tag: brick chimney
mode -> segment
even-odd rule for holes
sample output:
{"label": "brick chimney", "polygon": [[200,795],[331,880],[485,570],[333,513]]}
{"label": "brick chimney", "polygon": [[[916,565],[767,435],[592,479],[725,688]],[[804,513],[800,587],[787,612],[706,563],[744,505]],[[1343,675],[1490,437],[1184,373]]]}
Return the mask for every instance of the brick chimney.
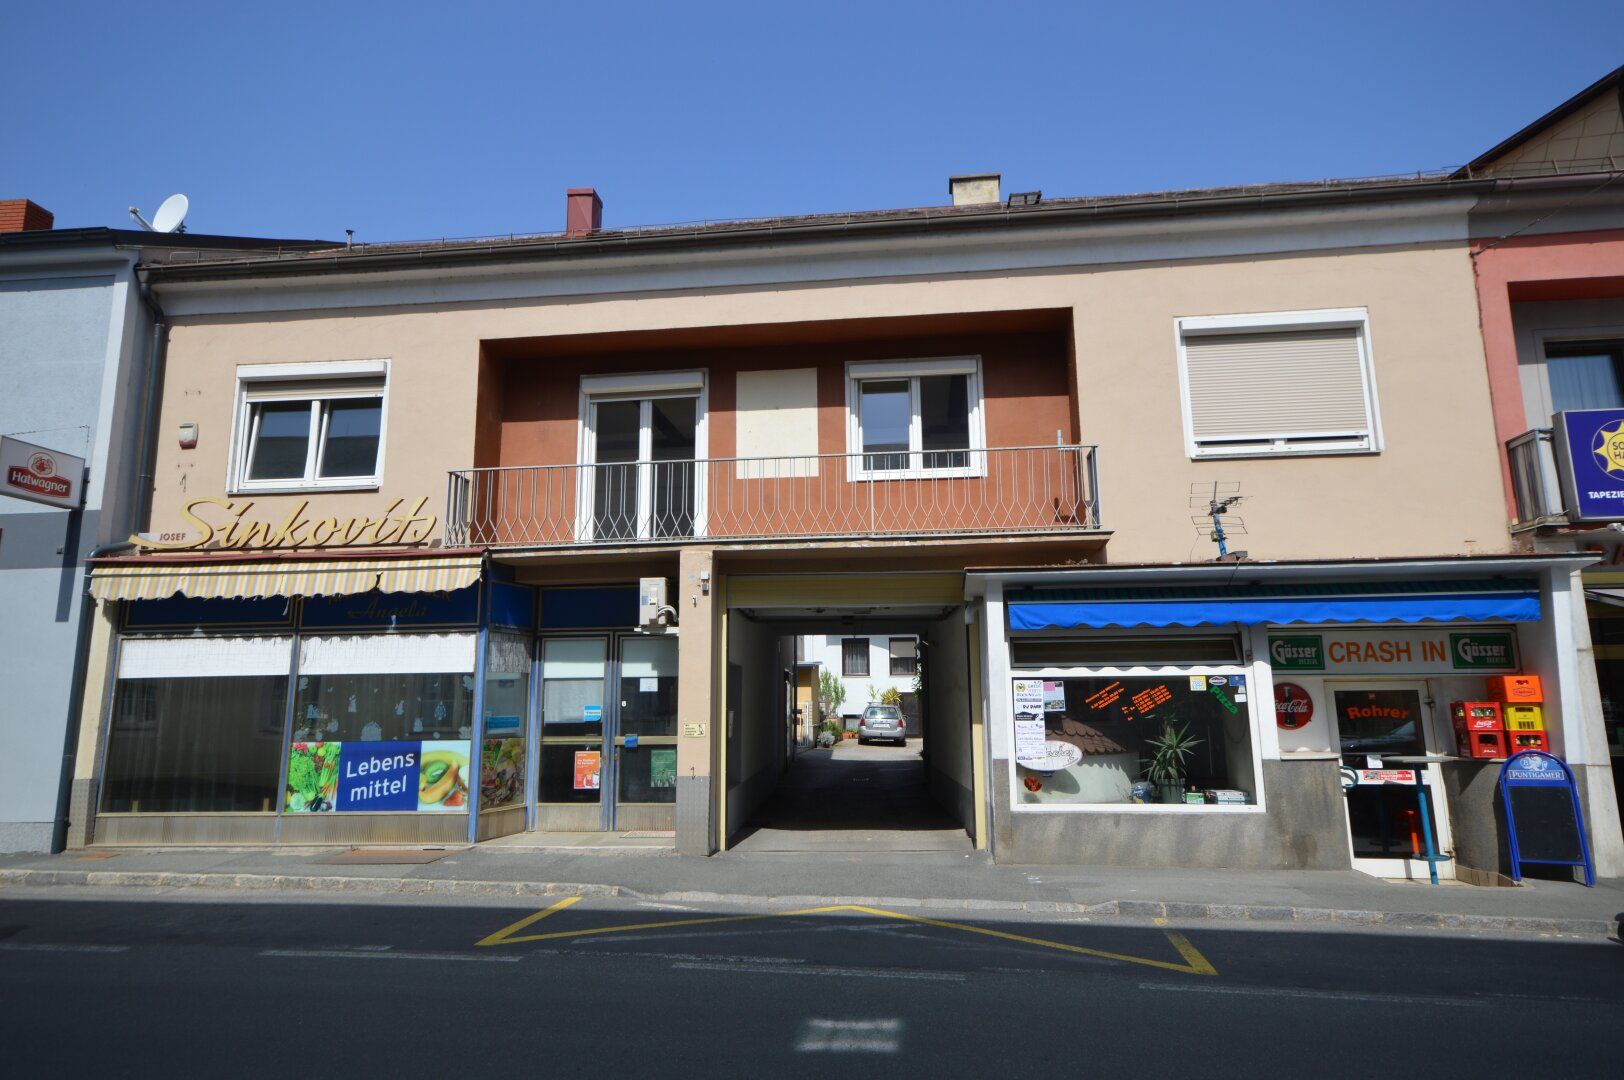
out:
{"label": "brick chimney", "polygon": [[49,211],[27,199],[0,200],[0,233],[9,233],[42,230],[50,230],[54,223],[54,215]]}
{"label": "brick chimney", "polygon": [[570,237],[588,236],[601,230],[603,202],[593,188],[567,188],[566,235]]}

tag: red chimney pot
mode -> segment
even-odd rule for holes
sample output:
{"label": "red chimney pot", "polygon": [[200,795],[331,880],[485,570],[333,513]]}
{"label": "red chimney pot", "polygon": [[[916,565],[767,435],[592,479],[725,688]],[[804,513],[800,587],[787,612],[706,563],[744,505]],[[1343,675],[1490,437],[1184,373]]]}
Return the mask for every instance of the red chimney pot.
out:
{"label": "red chimney pot", "polygon": [[566,235],[570,237],[579,237],[593,234],[601,230],[603,202],[593,187],[567,189]]}

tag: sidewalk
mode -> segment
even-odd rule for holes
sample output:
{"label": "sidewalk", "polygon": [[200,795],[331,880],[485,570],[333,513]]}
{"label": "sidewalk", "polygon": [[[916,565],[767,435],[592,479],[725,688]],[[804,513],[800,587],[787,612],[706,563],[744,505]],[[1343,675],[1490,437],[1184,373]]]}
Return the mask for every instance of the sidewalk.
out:
{"label": "sidewalk", "polygon": [[994,865],[983,853],[724,854],[708,859],[675,858],[659,839],[617,850],[584,851],[465,848],[436,851],[365,851],[358,858],[393,862],[332,863],[340,849],[266,849],[136,850],[0,856],[0,886],[193,888],[487,896],[606,895],[681,902],[826,904],[837,903],[1083,914],[1093,917],[1211,919],[1615,935],[1624,905],[1624,879],[1606,879],[1591,890],[1570,882],[1530,881],[1521,889],[1383,882],[1356,872],[1165,870]]}

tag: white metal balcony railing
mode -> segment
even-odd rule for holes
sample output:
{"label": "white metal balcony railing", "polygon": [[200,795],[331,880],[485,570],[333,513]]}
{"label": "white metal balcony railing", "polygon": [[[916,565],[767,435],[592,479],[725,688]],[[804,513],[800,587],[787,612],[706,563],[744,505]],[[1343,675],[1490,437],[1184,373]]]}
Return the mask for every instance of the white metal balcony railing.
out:
{"label": "white metal balcony railing", "polygon": [[1552,524],[1567,524],[1567,518],[1554,451],[1552,428],[1536,428],[1506,441],[1506,446],[1516,505],[1516,519],[1513,529],[1521,530]]}
{"label": "white metal balcony railing", "polygon": [[450,472],[446,515],[447,543],[457,546],[557,547],[608,544],[671,544],[694,540],[758,540],[847,537],[1072,533],[1100,530],[1095,448],[1089,444],[971,450],[736,458],[464,469]]}

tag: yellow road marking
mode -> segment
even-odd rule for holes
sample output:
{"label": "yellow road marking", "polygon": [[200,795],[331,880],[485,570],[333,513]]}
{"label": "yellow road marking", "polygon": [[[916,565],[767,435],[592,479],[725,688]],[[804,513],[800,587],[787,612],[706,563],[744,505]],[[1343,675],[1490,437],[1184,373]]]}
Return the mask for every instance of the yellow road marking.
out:
{"label": "yellow road marking", "polygon": [[579,902],[583,897],[576,896],[565,898],[498,931],[477,942],[475,946],[485,946],[535,939],[531,938],[512,939],[511,935],[531,925]]}
{"label": "yellow road marking", "polygon": [[799,917],[846,912],[857,913],[981,935],[1022,944],[1189,974],[1216,976],[1217,970],[1180,932],[1166,928],[1166,919],[1155,919],[1156,923],[1185,962],[1179,963],[1090,948],[963,923],[859,905],[845,904],[777,912],[667,920],[533,934],[518,936],[519,931],[578,901],[580,897],[572,897],[524,918],[480,940],[476,945],[485,946],[577,938],[610,934]]}

